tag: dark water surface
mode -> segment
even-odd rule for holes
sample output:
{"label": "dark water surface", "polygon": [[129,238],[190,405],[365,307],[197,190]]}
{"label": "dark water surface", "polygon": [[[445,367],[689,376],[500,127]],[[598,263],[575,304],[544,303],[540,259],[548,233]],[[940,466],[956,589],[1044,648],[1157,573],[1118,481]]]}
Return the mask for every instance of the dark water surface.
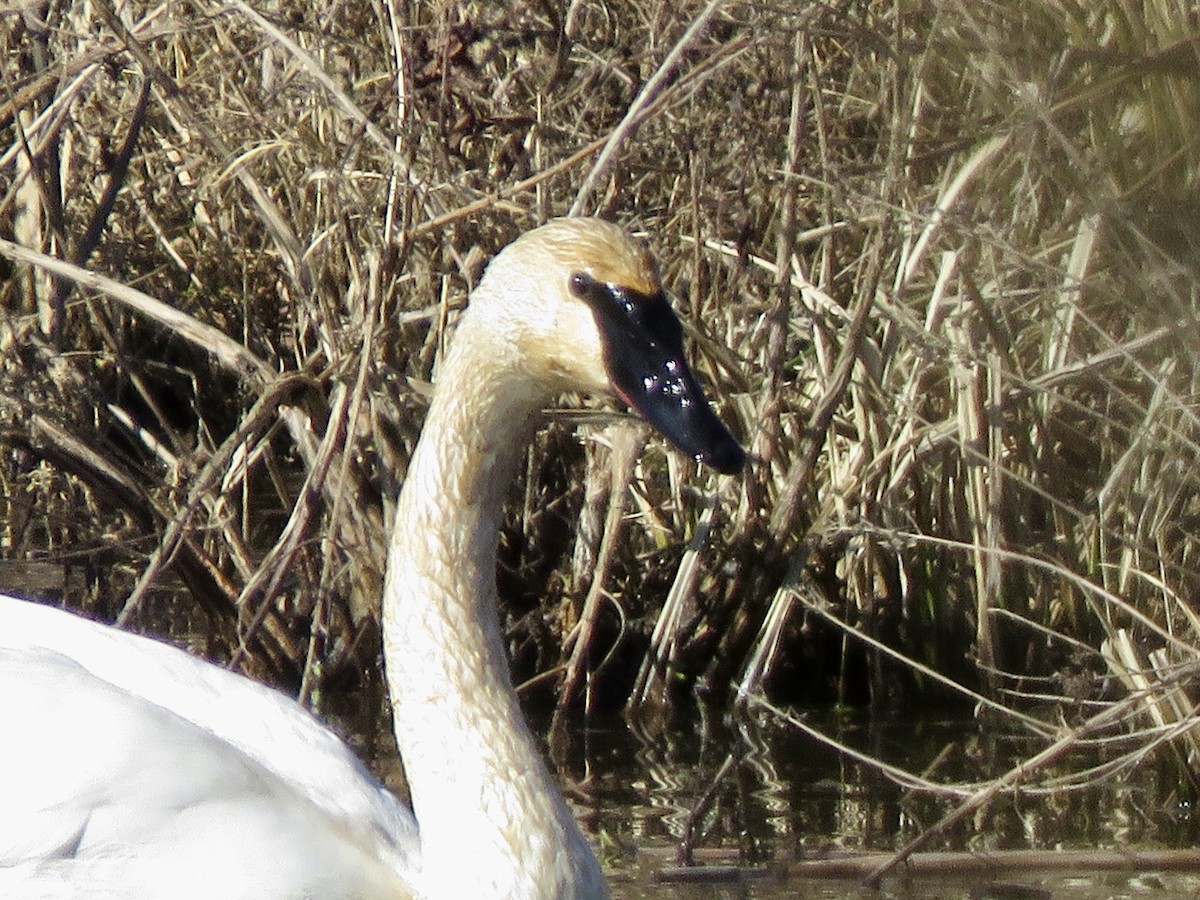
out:
{"label": "dark water surface", "polygon": [[[779,878],[789,860],[841,851],[895,851],[957,806],[951,798],[907,792],[868,766],[848,760],[784,724],[756,722],[676,729],[651,741],[639,740],[616,717],[588,733],[584,823],[605,845],[615,895],[622,898],[831,897],[940,897],[1017,898],[1200,897],[1200,873],[1145,870],[1100,871],[1087,865],[1064,871],[1021,870],[979,874],[950,871],[934,876],[891,876],[878,893],[860,887],[856,879]],[[1110,778],[1084,790],[1003,796],[929,844],[926,850],[980,853],[1010,850],[1077,851],[1196,847],[1198,827],[1187,804],[1177,801],[1171,767],[1148,762],[1118,779]],[[938,783],[981,783],[1041,748],[1025,736],[983,726],[968,715],[927,713],[879,717],[860,712],[813,711],[805,720],[857,749],[918,773],[933,764],[928,779]],[[708,792],[713,804],[697,821],[697,856],[704,864],[730,866],[727,879],[713,883],[677,882],[676,855],[697,803]],[[1102,758],[1103,748],[1093,748],[1062,760],[1059,770],[1075,771]],[[735,760],[717,780],[729,754]]]}

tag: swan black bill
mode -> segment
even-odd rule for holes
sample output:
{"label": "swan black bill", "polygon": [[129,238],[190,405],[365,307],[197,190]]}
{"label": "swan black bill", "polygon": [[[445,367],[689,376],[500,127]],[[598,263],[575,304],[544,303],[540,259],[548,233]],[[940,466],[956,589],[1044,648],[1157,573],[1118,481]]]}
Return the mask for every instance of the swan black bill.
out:
{"label": "swan black bill", "polygon": [[618,395],[666,437],[677,449],[722,473],[731,474],[744,468],[745,452],[712,410],[684,357],[682,328],[664,293],[646,294],[579,273],[572,276],[570,289],[591,308],[601,334],[607,371]]}

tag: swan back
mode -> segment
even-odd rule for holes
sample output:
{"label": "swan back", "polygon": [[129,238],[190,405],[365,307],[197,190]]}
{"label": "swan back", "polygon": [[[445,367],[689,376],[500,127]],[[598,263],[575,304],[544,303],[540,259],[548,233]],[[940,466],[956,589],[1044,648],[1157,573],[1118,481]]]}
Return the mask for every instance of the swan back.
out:
{"label": "swan back", "polygon": [[410,812],[370,776],[349,748],[302,707],[278,692],[157,641],[113,629],[57,609],[0,595],[0,681],[5,719],[23,734],[0,745],[0,896],[73,895],[93,897],[397,896],[406,872],[415,871],[416,829]]}

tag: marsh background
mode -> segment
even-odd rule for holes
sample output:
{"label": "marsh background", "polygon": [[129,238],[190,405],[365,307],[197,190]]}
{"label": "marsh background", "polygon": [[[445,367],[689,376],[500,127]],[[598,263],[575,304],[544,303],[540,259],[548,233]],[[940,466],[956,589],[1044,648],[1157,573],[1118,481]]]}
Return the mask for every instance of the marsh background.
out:
{"label": "marsh background", "polygon": [[[699,831],[754,858],[738,836],[754,813],[743,778],[763,788],[761,735],[788,735],[790,756],[826,746],[843,789],[830,814],[855,823],[854,777],[886,780],[896,799],[925,811],[862,842],[892,849],[960,807],[972,826],[937,832],[934,846],[967,846],[973,834],[1003,835],[1004,846],[1054,846],[1054,819],[1091,788],[1096,818],[1129,820],[1130,829],[1079,829],[1082,845],[1190,844],[1198,659],[1197,247],[1200,236],[1200,20],[1186,2],[527,3],[60,2],[0,9],[0,585],[176,640],[296,694],[349,729],[364,753],[387,764],[376,619],[387,523],[426,404],[429,377],[471,285],[499,246],[554,214],[597,213],[647,235],[688,328],[692,357],[722,416],[754,454],[742,478],[702,471],[609,407],[567,403],[540,435],[511,504],[500,581],[514,674],[582,808],[596,804],[605,766],[594,735],[630,729],[650,754],[718,786]],[[957,723],[936,741],[844,741],[844,722],[908,719]]]}

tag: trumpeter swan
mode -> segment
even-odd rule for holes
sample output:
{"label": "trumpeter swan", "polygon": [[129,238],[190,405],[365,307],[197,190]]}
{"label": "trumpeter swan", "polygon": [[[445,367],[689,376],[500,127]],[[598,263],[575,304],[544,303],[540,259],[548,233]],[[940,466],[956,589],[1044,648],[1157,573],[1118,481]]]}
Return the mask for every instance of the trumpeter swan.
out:
{"label": "trumpeter swan", "polygon": [[725,472],[738,470],[744,452],[710,409],[682,357],[681,332],[647,252],[615,226],[595,219],[562,219],[527,233],[496,256],[473,294],[437,376],[437,388],[398,502],[383,600],[384,657],[396,738],[410,784],[411,812],[375,781],[344,744],[291,698],[164,644],[106,627],[62,611],[6,597],[0,600],[0,895],[7,897],[170,898],[562,898],[607,896],[602,873],[523,720],[507,669],[496,605],[495,565],[502,501],[543,405],[564,390],[613,391],[663,431],[679,449]]}

